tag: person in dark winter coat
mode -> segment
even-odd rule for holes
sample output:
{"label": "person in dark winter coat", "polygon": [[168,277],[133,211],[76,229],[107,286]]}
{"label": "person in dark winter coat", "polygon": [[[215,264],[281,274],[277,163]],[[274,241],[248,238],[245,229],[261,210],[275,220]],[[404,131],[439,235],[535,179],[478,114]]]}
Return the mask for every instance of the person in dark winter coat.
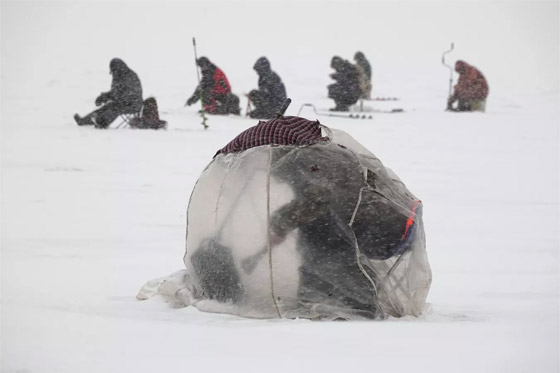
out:
{"label": "person in dark winter coat", "polygon": [[271,69],[270,63],[266,57],[260,57],[253,66],[259,77],[258,84],[258,89],[252,90],[248,96],[255,108],[249,114],[250,118],[263,119],[267,119],[274,118],[278,113],[282,107],[287,97],[286,90],[281,78]]}
{"label": "person in dark winter coat", "polygon": [[141,110],[143,101],[142,94],[142,88],[140,80],[137,74],[132,71],[121,59],[115,58],[110,61],[110,71],[112,78],[111,90],[100,94],[95,101],[96,106],[101,106],[100,108],[82,118],[77,114],[73,115],[77,125],[93,125],[97,128],[106,128],[119,116],[125,114],[138,114]]}
{"label": "person in dark winter coat", "polygon": [[[340,220],[349,221],[352,214],[352,206],[354,195],[354,186],[361,185],[364,176],[359,173],[359,167],[355,167],[357,162],[350,152],[341,152],[345,157],[337,160],[342,163],[334,167],[330,162],[333,156],[319,147],[308,151],[289,154],[291,149],[279,149],[275,155],[282,158],[273,174],[281,174],[298,175],[290,179],[290,185],[295,193],[295,198],[272,214],[270,221],[271,244],[282,242],[292,230],[298,229],[298,247],[305,248],[299,251],[302,257],[302,262],[299,268],[298,298],[303,306],[328,302],[334,305],[354,309],[368,318],[376,318],[377,313],[376,299],[372,299],[372,285],[362,273],[357,265],[354,245],[342,234],[333,233],[333,228],[340,224]],[[346,184],[348,188],[348,195],[336,195],[330,190],[336,182]],[[334,284],[327,275],[337,272],[337,280]],[[300,175],[313,175],[313,177],[296,177]]]}
{"label": "person in dark winter coat", "polygon": [[[300,250],[302,261],[299,269],[300,279],[298,290],[298,297],[303,305],[308,304],[331,302],[335,305],[352,309],[366,318],[376,318],[380,316],[377,307],[377,299],[372,297],[373,287],[356,264],[355,244],[348,237],[348,232],[338,231],[332,228],[351,221],[360,187],[375,188],[374,179],[378,176],[368,170],[370,186],[364,184],[364,178],[357,161],[351,151],[341,150],[335,158],[328,150],[318,147],[310,147],[304,151],[296,153],[286,149],[282,155],[278,149],[274,156],[284,159],[278,161],[273,174],[291,175],[289,182],[295,193],[294,199],[273,213],[270,219],[271,244],[275,245],[284,240],[290,231],[299,229],[298,246],[306,250]],[[384,260],[409,250],[413,240],[412,232],[408,236],[406,230],[407,216],[395,211],[385,203],[374,203],[365,193],[361,212],[355,216],[353,229],[362,250],[367,250],[370,256],[378,260]],[[333,190],[347,190],[347,195],[333,194]],[[338,273],[335,283],[330,277],[331,273]],[[376,274],[369,272],[370,277],[374,278]]]}
{"label": "person in dark winter coat", "polygon": [[[489,91],[488,84],[483,74],[476,68],[463,61],[458,60],[455,65],[455,71],[460,74],[458,81],[454,88],[454,94],[448,99],[447,110],[454,111],[485,111],[486,98],[487,98]],[[457,100],[458,104],[456,108],[452,106]]]}
{"label": "person in dark winter coat", "polygon": [[360,96],[361,99],[370,99],[371,97],[372,84],[371,83],[372,74],[372,70],[369,62],[361,51],[357,51],[354,57],[355,65],[358,71],[359,75],[361,95]]}
{"label": "person in dark winter coat", "polygon": [[227,78],[223,71],[214,64],[206,57],[200,57],[197,61],[197,65],[200,67],[202,75],[201,81],[190,98],[187,100],[186,105],[189,106],[195,103],[201,98],[203,105],[205,111],[210,114],[217,114],[222,115],[233,114],[240,115],[239,98],[231,92],[231,87]]}
{"label": "person in dark winter coat", "polygon": [[337,82],[328,86],[328,97],[334,99],[336,106],[331,111],[348,111],[350,106],[357,102],[361,93],[358,69],[348,61],[344,60],[338,56],[334,56],[331,61],[331,67],[336,71],[329,76]]}

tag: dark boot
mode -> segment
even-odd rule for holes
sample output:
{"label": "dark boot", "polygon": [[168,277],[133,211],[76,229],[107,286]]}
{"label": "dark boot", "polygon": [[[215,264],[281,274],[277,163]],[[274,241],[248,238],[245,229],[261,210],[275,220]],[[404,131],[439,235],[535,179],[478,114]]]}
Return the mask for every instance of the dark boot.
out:
{"label": "dark boot", "polygon": [[88,125],[95,125],[95,123],[93,120],[91,115],[87,115],[86,117],[82,118],[77,114],[74,115],[74,120],[76,121],[77,125],[81,126]]}
{"label": "dark boot", "polygon": [[241,110],[240,107],[240,101],[238,97],[234,94],[229,94],[227,97],[226,103],[227,107],[227,113],[236,115],[240,115]]}

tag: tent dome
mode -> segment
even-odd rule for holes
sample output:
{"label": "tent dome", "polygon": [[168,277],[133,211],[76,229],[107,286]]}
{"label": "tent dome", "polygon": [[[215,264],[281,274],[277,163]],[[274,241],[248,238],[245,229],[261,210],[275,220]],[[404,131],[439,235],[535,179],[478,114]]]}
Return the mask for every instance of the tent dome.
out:
{"label": "tent dome", "polygon": [[319,123],[296,117],[281,117],[250,128],[220,150],[202,173],[191,195],[187,215],[186,253],[184,257],[187,302],[204,311],[232,313],[241,316],[261,318],[358,319],[381,319],[391,316],[418,315],[422,313],[431,282],[431,272],[426,253],[421,202],[406,187],[402,181],[376,157],[345,132],[326,128]]}

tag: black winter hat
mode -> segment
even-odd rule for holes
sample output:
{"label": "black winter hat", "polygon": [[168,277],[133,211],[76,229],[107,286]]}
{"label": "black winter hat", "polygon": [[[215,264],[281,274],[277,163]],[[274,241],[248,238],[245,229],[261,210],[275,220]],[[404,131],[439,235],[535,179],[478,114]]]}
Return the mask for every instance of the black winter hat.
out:
{"label": "black winter hat", "polygon": [[342,58],[338,56],[334,56],[331,61],[331,68],[335,68],[335,69],[342,64],[343,60]]}
{"label": "black winter hat", "polygon": [[203,57],[198,58],[197,63],[198,66],[202,68],[208,67],[211,63],[209,59],[208,58],[203,56]]}
{"label": "black winter hat", "polygon": [[113,58],[110,62],[110,73],[113,74],[118,74],[123,72],[124,71],[128,70],[128,68],[124,61],[118,58]]}
{"label": "black winter hat", "polygon": [[258,72],[271,70],[270,69],[270,64],[269,60],[265,57],[260,57],[255,63],[253,67],[254,70]]}
{"label": "black winter hat", "polygon": [[365,60],[365,56],[363,52],[359,51],[355,53],[354,60],[358,61],[359,60]]}

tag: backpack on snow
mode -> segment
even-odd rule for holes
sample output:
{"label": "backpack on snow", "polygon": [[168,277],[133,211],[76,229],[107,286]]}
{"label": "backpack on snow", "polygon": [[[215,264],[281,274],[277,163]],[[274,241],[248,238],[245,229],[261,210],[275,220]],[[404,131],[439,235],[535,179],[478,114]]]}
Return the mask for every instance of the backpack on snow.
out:
{"label": "backpack on snow", "polygon": [[167,122],[159,119],[159,115],[157,103],[156,98],[151,97],[144,100],[143,105],[141,112],[139,116],[133,118],[129,123],[131,128],[146,129],[167,129]]}

